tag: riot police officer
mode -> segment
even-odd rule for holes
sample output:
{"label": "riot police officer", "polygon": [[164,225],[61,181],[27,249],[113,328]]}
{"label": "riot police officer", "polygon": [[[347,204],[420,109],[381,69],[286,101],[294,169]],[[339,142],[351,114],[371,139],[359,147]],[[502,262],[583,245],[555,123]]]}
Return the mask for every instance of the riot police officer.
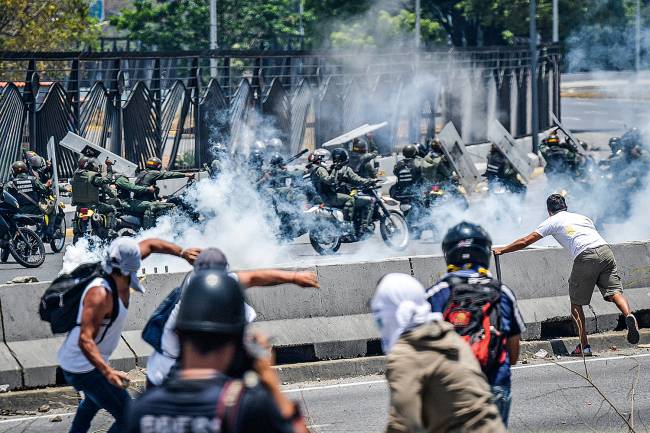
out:
{"label": "riot police officer", "polygon": [[41,214],[42,211],[39,205],[40,199],[49,193],[48,188],[44,185],[34,176],[29,173],[28,166],[22,161],[15,161],[11,167],[11,180],[5,185],[8,189],[17,200],[23,212],[29,214]]}
{"label": "riot police officer", "polygon": [[343,206],[344,215],[346,215],[347,220],[354,223],[358,211],[359,219],[359,233],[366,232],[372,221],[372,200],[370,197],[351,194],[352,188],[372,184],[375,180],[362,177],[356,174],[349,166],[349,155],[346,149],[338,148],[332,152],[332,162],[331,175],[337,195],[344,195],[346,200]]}
{"label": "riot police officer", "polygon": [[172,171],[162,171],[162,161],[156,157],[151,157],[146,161],[144,170],[137,175],[135,182],[136,185],[149,187],[150,186],[154,186],[154,191],[148,190],[141,192],[134,193],[134,198],[139,200],[152,202],[158,200],[157,193],[157,181],[169,179],[185,178],[194,179],[194,173],[184,173]]}
{"label": "riot police officer", "polygon": [[378,172],[374,164],[374,159],[378,156],[376,152],[368,152],[368,143],[364,140],[357,138],[353,140],[352,145],[349,165],[355,173],[362,177],[372,179],[378,178],[377,177]]}
{"label": "riot police officer", "polygon": [[101,173],[101,168],[96,158],[82,157],[79,161],[78,169],[74,172],[71,184],[72,188],[72,204],[78,207],[89,207],[106,216],[108,220],[108,228],[113,230],[115,218],[116,207],[108,202],[117,200],[117,193],[110,187],[112,180]]}
{"label": "riot police officer", "polygon": [[[456,181],[456,176],[452,165],[443,151],[439,138],[432,138],[429,143],[428,150],[425,155],[421,155],[426,163],[433,167],[427,170],[430,172],[429,180],[435,183],[441,184],[452,183]],[[428,146],[424,146],[425,150]]]}
{"label": "riot police officer", "polygon": [[496,145],[492,144],[490,151],[487,158],[487,168],[483,176],[487,178],[489,189],[491,190],[498,185],[502,185],[509,192],[518,194],[526,192],[526,185],[519,180],[517,171],[499,149]]}
{"label": "riot police officer", "polygon": [[553,175],[570,173],[576,168],[577,154],[575,147],[561,142],[557,132],[553,131],[549,136],[542,140],[540,147],[540,151],[547,164],[545,170],[547,174]]}
{"label": "riot police officer", "polygon": [[28,168],[30,173],[39,180],[42,184],[46,184],[52,179],[53,175],[52,171],[53,169],[50,161],[46,161],[43,157],[39,156],[35,151],[27,151],[24,153],[23,160]]}

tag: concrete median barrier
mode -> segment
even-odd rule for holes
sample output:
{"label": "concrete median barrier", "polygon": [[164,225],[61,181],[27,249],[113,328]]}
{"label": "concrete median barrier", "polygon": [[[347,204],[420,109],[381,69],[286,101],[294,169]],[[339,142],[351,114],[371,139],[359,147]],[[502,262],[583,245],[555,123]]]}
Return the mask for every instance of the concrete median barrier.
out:
{"label": "concrete median barrier", "polygon": [[[378,333],[369,310],[369,302],[377,282],[385,273],[396,272],[411,274],[428,287],[445,272],[444,258],[437,256],[417,256],[370,262],[320,265],[305,269],[317,272],[321,289],[307,289],[289,285],[251,288],[247,293],[248,300],[258,313],[255,325],[271,335],[280,361],[287,363],[347,358],[379,354]],[[48,283],[0,285],[1,338],[0,351],[0,384],[8,383],[11,389],[54,385],[57,379],[56,354],[64,337],[52,335],[47,324],[38,319],[38,301]],[[527,326],[526,339],[551,338],[571,333],[568,292],[568,279],[572,259],[559,247],[527,250],[501,257],[502,279],[516,294]],[[122,342],[110,362],[117,368],[128,370],[136,366],[144,367],[152,349],[140,337],[141,330],[151,314],[168,293],[182,282],[185,273],[146,275],[147,294],[133,294]],[[613,245],[626,293],[634,311],[650,311],[650,243],[636,243]],[[620,315],[613,304],[603,301],[596,289],[590,309],[585,310],[589,332],[614,330],[620,325]]]}

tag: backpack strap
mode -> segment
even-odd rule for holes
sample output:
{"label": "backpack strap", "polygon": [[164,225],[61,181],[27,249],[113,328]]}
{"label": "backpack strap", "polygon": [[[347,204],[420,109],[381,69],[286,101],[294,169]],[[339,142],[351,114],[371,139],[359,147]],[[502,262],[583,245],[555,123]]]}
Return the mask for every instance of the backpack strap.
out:
{"label": "backpack strap", "polygon": [[237,429],[237,422],[239,411],[241,401],[245,392],[245,387],[242,381],[237,379],[229,379],[224,385],[221,391],[217,404],[216,413],[217,417],[222,421],[221,430],[222,433],[236,433]]}

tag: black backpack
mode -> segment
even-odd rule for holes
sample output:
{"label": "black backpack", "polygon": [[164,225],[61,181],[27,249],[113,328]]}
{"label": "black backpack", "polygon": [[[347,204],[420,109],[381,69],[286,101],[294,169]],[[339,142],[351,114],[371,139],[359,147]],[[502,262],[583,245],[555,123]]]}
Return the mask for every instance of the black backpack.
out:
{"label": "black backpack", "polygon": [[180,300],[182,292],[182,286],[180,286],[171,291],[157,308],[147,322],[142,332],[142,339],[149,344],[158,352],[162,354],[162,337],[165,325],[171,313],[176,305]]}
{"label": "black backpack", "polygon": [[113,307],[110,319],[99,341],[103,340],[109,327],[113,324],[119,313],[119,300],[118,291],[113,282],[102,269],[101,262],[81,264],[70,273],[59,276],[52,282],[41,298],[39,309],[39,313],[41,320],[48,322],[54,334],[66,333],[78,326],[77,319],[81,302],[81,298],[87,286],[96,278],[104,278],[110,283],[113,302]]}
{"label": "black backpack", "polygon": [[445,280],[450,285],[451,293],[443,314],[445,320],[455,326],[456,332],[468,342],[484,372],[489,377],[501,365],[505,362],[506,356],[505,346],[506,336],[501,332],[502,318],[500,299],[502,295],[501,286],[499,282],[490,278],[481,278],[480,281],[469,283],[466,279],[456,276],[451,276]]}

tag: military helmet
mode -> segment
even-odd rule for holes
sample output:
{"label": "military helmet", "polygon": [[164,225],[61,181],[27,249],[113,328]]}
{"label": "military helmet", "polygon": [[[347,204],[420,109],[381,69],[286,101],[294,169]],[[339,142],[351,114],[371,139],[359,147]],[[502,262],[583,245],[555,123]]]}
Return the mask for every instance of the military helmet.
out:
{"label": "military helmet", "polygon": [[283,143],[281,139],[277,138],[273,138],[269,140],[268,141],[268,147],[276,151],[283,148]]}
{"label": "military helmet", "polygon": [[554,132],[553,132],[547,136],[544,140],[546,143],[552,145],[561,143],[560,142],[560,140],[558,134]]}
{"label": "military helmet", "polygon": [[488,268],[490,263],[492,242],[491,238],[487,232],[480,226],[469,222],[463,221],[447,231],[442,243],[442,250],[448,265],[452,265],[460,267],[467,264],[478,265]]}
{"label": "military helmet", "polygon": [[423,143],[419,143],[415,144],[416,148],[417,148],[417,152],[419,156],[424,157],[429,153],[429,146]]}
{"label": "military helmet", "polygon": [[85,170],[93,171],[98,172],[100,168],[100,165],[97,159],[95,158],[88,157],[84,167]]}
{"label": "military helmet", "polygon": [[27,173],[28,169],[27,165],[22,161],[15,161],[11,166],[11,170],[14,176],[22,173]]}
{"label": "military helmet", "polygon": [[340,165],[344,165],[348,163],[349,159],[349,155],[348,151],[342,148],[337,148],[332,151],[332,160],[334,164]]}
{"label": "military helmet", "polygon": [[89,158],[86,156],[82,155],[78,161],[78,168],[83,170],[84,169],[85,169]]}
{"label": "military helmet", "polygon": [[318,163],[320,163],[328,160],[332,157],[331,156],[330,152],[326,149],[317,149],[311,153],[308,157],[308,162],[313,164]]}
{"label": "military helmet", "polygon": [[250,164],[256,165],[260,165],[263,163],[264,159],[264,154],[262,150],[258,149],[252,149],[249,155],[248,160]]}
{"label": "military helmet", "polygon": [[185,281],[183,285],[183,292],[177,317],[176,329],[180,331],[199,332],[232,335],[242,335],[247,324],[244,305],[245,299],[242,287],[236,280],[225,272],[207,269],[192,272]]}
{"label": "military helmet", "polygon": [[412,159],[416,157],[418,154],[418,149],[416,145],[412,144],[408,144],[403,148],[402,153],[404,157],[408,159]]}
{"label": "military helmet", "polygon": [[27,151],[24,155],[24,161],[30,168],[35,169],[40,169],[46,165],[45,159],[40,156],[34,151]]}
{"label": "military helmet", "polygon": [[353,140],[352,145],[351,151],[354,153],[358,153],[363,154],[368,152],[368,143],[364,140],[357,138]]}
{"label": "military helmet", "polygon": [[145,168],[151,170],[160,170],[162,167],[162,162],[160,158],[156,157],[150,157],[145,163]]}
{"label": "military helmet", "polygon": [[278,153],[274,153],[276,154],[273,154],[270,160],[270,165],[276,167],[281,167],[285,165],[284,157]]}

